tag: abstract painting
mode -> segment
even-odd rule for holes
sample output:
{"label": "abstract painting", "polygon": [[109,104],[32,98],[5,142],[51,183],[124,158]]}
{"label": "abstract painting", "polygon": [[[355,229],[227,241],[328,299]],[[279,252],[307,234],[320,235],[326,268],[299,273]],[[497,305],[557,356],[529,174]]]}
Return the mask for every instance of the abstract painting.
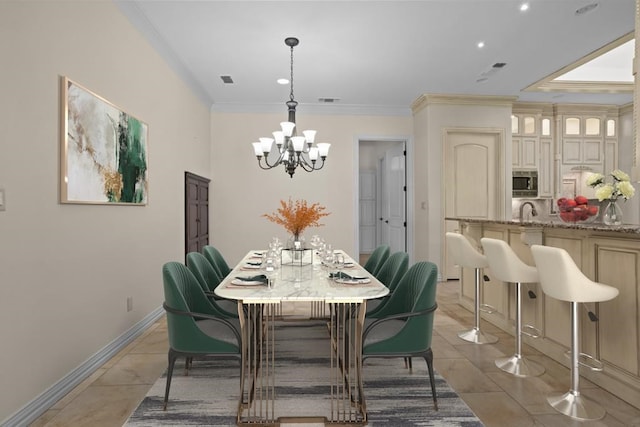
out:
{"label": "abstract painting", "polygon": [[61,182],[60,203],[76,203],[130,205],[146,205],[148,196],[147,140],[148,128],[146,124],[115,106],[106,100],[67,78],[62,76],[62,91]]}

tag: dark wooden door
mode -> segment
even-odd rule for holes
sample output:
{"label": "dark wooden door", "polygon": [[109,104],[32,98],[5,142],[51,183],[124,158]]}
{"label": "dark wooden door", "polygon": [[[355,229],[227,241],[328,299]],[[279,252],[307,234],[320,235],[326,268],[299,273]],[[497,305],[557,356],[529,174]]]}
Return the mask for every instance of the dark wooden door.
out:
{"label": "dark wooden door", "polygon": [[208,245],[209,241],[209,179],[193,174],[189,172],[185,172],[185,258],[187,253],[195,251],[200,253],[203,246]]}

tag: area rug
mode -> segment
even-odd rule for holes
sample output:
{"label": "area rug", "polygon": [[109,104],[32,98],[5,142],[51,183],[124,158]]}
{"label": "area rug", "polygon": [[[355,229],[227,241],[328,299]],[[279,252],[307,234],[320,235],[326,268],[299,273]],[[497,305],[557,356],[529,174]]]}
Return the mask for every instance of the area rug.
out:
{"label": "area rug", "polygon": [[[423,360],[414,359],[411,373],[405,366],[403,360],[399,359],[369,359],[365,362],[363,373],[369,420],[368,426],[446,426],[477,427],[483,425],[470,409],[451,388],[441,376],[436,373],[435,378],[439,411],[434,410],[426,365]],[[200,359],[194,361],[188,377],[184,375],[183,362],[176,362],[167,411],[163,411],[162,404],[166,382],[166,373],[159,378],[126,423],[126,427],[151,426],[234,426],[239,390],[239,367],[237,361],[227,360]],[[281,322],[276,325],[277,378],[276,389],[278,414],[290,416],[311,415],[323,415],[328,405],[329,350],[326,324],[315,322]]]}

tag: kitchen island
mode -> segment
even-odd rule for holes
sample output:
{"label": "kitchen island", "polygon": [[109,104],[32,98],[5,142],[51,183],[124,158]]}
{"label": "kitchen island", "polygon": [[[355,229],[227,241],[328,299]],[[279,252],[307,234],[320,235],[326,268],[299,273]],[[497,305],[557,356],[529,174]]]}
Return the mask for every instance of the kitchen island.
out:
{"label": "kitchen island", "polygon": [[[529,246],[535,243],[562,248],[568,251],[586,276],[593,280],[616,287],[620,293],[616,299],[602,303],[581,304],[586,309],[581,311],[581,351],[603,361],[603,372],[594,372],[581,367],[581,375],[640,409],[640,226],[611,227],[601,224],[571,224],[553,221],[492,220],[468,218],[445,218],[459,223],[459,230],[479,248],[481,237],[501,239],[509,243],[519,257],[529,265],[535,265]],[[566,366],[570,362],[564,353],[570,349],[570,321],[569,304],[545,296],[538,283],[523,284],[522,322],[541,330],[541,336],[536,339],[523,336],[524,342]],[[483,302],[496,308],[492,314],[483,313],[482,318],[512,334],[515,316],[514,288],[493,278],[489,268],[484,272],[490,279],[483,288]],[[473,311],[474,285],[474,272],[470,269],[461,269],[460,305]]]}

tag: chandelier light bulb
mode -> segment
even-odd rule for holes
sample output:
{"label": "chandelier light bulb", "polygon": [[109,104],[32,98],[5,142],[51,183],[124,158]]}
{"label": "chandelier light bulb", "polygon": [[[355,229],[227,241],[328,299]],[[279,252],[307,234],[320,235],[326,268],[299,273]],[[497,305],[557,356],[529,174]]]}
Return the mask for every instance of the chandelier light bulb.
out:
{"label": "chandelier light bulb", "polygon": [[296,136],[291,138],[291,140],[293,144],[293,148],[296,153],[298,153],[302,152],[304,148],[305,138],[304,136]]}
{"label": "chandelier light bulb", "polygon": [[302,132],[308,144],[313,144],[315,140],[316,132],[317,134],[316,130],[306,130]]}
{"label": "chandelier light bulb", "polygon": [[283,145],[285,137],[284,138],[284,133],[281,131],[274,131],[273,133],[274,139],[278,147],[280,147]]}
{"label": "chandelier light bulb", "polygon": [[329,143],[318,143],[317,146],[320,157],[322,157],[323,158],[328,156],[328,152],[331,144]]}
{"label": "chandelier light bulb", "polygon": [[262,137],[264,138],[259,138],[261,143],[262,151],[265,153],[269,153],[271,150],[274,140],[275,139],[270,138]]}
{"label": "chandelier light bulb", "polygon": [[314,162],[318,159],[319,153],[319,151],[317,147],[311,147],[309,151],[309,157],[312,162]]}
{"label": "chandelier light bulb", "polygon": [[282,122],[280,123],[282,130],[283,134],[287,137],[292,137],[295,126],[295,123],[289,122]]}

